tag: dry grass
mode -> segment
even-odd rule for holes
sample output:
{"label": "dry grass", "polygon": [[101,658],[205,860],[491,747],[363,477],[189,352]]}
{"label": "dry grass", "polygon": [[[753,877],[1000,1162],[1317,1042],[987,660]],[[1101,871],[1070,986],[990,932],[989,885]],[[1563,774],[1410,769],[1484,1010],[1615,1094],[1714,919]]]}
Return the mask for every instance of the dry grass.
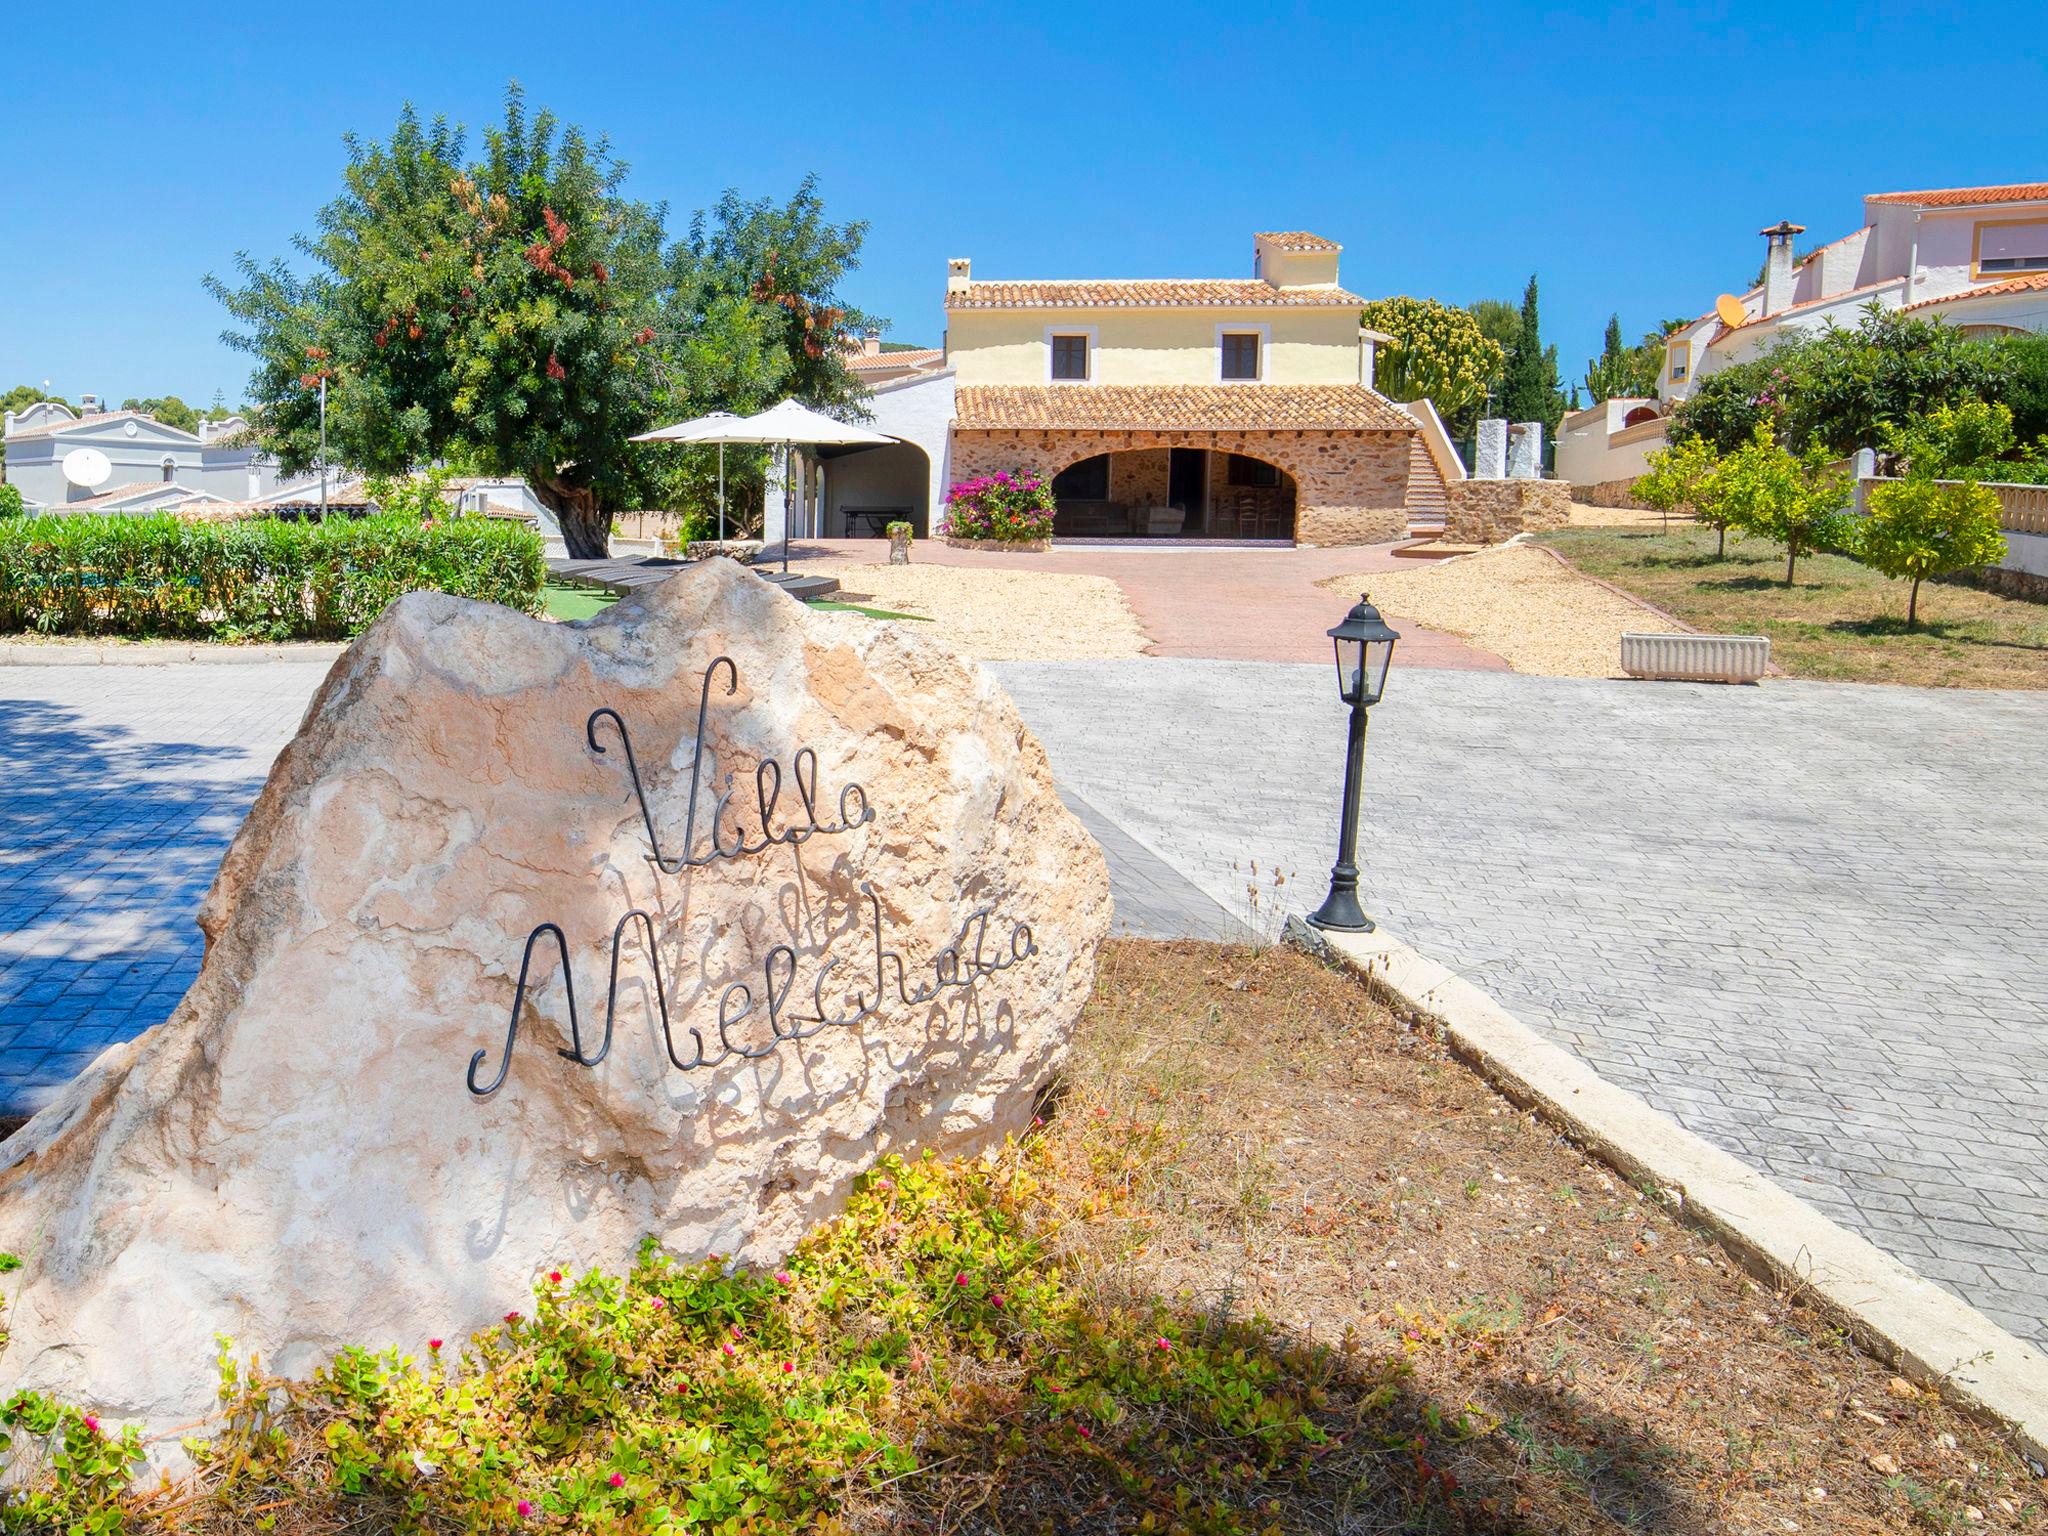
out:
{"label": "dry grass", "polygon": [[1690,515],[1662,513],[1658,511],[1629,508],[1600,507],[1574,502],[1569,507],[1568,527],[1653,528],[1661,531],[1667,527],[1691,523]]}
{"label": "dry grass", "polygon": [[[927,564],[855,566],[837,561],[803,563],[806,573],[835,576],[843,586],[836,599],[930,619],[929,630],[980,660],[1058,660],[1126,658],[1141,655],[1148,640],[1118,585],[1107,577],[1037,571],[952,567]],[[843,622],[879,622],[850,615]]]}
{"label": "dry grass", "polygon": [[1716,559],[1714,532],[1690,525],[1665,535],[1645,530],[1569,529],[1541,536],[1585,571],[1640,595],[1705,632],[1768,635],[1774,663],[1797,677],[1965,688],[2048,688],[2048,605],[1950,583],[1930,583],[1922,587],[1918,630],[1904,625],[1908,588],[1840,555],[1801,556],[1792,588],[1784,586],[1784,550],[1764,540],[1730,537],[1725,559]]}
{"label": "dry grass", "polygon": [[[1863,1355],[1792,1295],[1760,1285],[1654,1199],[1575,1151],[1533,1115],[1516,1111],[1432,1039],[1401,1026],[1352,980],[1295,953],[1121,941],[1104,950],[1097,993],[1084,1017],[1071,1086],[1051,1130],[1073,1214],[1065,1239],[1103,1298],[1156,1294],[1212,1320],[1260,1313],[1370,1369],[1388,1356],[1404,1363],[1416,1414],[1441,1417],[1428,1454],[1457,1474],[1470,1527],[1549,1532],[2048,1530],[2043,1486],[2001,1440]],[[1377,1525],[1370,1509],[1336,1510],[1326,1529],[1438,1528]]]}
{"label": "dry grass", "polygon": [[1337,593],[1366,590],[1382,610],[1461,637],[1503,658],[1516,671],[1544,676],[1611,677],[1619,675],[1619,636],[1626,631],[1658,630],[1669,627],[1644,608],[1580,576],[1541,551],[1522,546],[1504,546],[1408,570],[1338,578],[1319,583]]}

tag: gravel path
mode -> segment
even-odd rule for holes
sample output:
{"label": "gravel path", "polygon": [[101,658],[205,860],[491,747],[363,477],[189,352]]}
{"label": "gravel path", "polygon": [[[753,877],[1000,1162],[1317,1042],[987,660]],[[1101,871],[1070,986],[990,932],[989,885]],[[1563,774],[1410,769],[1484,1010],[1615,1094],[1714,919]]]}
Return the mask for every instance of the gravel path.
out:
{"label": "gravel path", "polygon": [[837,600],[926,617],[934,633],[980,661],[1126,659],[1144,653],[1147,637],[1117,583],[1104,576],[1024,570],[999,570],[926,565],[853,567],[844,563],[804,562],[795,567],[836,577],[843,584]]}
{"label": "gravel path", "polygon": [[1513,670],[1534,675],[1564,677],[1613,677],[1619,675],[1619,643],[1623,631],[1663,630],[1670,627],[1649,610],[1604,588],[1535,548],[1508,545],[1404,571],[1335,578],[1321,584],[1339,593],[1365,589],[1383,612],[1454,634],[1504,658]]}

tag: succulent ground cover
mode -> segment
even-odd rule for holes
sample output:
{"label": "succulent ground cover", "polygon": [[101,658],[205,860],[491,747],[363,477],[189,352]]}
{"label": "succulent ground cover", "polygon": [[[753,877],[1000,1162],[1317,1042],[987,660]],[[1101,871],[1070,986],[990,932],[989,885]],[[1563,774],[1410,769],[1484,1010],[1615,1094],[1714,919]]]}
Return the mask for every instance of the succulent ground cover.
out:
{"label": "succulent ground cover", "polygon": [[650,1245],[628,1275],[543,1273],[498,1327],[412,1355],[345,1353],[311,1382],[285,1387],[223,1347],[221,1415],[188,1431],[200,1469],[185,1482],[122,1492],[139,1441],[64,1406],[20,1396],[8,1404],[6,1528],[223,1532],[674,1530],[1010,1532],[2044,1530],[2044,1485],[1998,1436],[1891,1374],[1786,1291],[1750,1279],[1649,1190],[1634,1189],[1490,1091],[1433,1039],[1401,1025],[1348,978],[1293,951],[1119,942],[1107,945],[1071,1067],[1026,1143],[970,1163],[888,1162],[778,1271],[673,1262]]}

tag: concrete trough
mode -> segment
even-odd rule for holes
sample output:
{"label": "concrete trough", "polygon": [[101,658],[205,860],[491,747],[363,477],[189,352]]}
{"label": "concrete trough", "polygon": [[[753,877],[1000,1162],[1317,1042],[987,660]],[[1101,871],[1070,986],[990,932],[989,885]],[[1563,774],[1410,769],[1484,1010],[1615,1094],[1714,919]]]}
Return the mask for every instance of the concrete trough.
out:
{"label": "concrete trough", "polygon": [[1770,642],[1768,637],[1711,635],[1684,633],[1623,633],[1620,644],[1620,666],[1626,674],[1635,678],[1731,683],[1754,683],[1767,674],[1770,666]]}

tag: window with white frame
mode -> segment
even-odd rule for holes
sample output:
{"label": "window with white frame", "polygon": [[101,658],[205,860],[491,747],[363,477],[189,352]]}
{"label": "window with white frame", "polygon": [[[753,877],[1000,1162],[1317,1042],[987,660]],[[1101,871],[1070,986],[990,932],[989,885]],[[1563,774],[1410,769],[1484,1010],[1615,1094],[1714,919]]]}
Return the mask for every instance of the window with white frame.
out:
{"label": "window with white frame", "polygon": [[1688,376],[1690,359],[1690,341],[1678,340],[1670,343],[1668,347],[1668,378],[1674,382],[1684,381]]}
{"label": "window with white frame", "polygon": [[1982,276],[2048,271],[2048,218],[2024,221],[1988,221],[1977,225],[1977,273]]}
{"label": "window with white frame", "polygon": [[1257,331],[1245,332],[1223,332],[1220,338],[1221,355],[1219,376],[1226,381],[1257,381],[1261,375],[1261,336]]}
{"label": "window with white frame", "polygon": [[1060,381],[1086,381],[1089,377],[1089,336],[1085,333],[1056,333],[1051,336],[1051,378]]}

